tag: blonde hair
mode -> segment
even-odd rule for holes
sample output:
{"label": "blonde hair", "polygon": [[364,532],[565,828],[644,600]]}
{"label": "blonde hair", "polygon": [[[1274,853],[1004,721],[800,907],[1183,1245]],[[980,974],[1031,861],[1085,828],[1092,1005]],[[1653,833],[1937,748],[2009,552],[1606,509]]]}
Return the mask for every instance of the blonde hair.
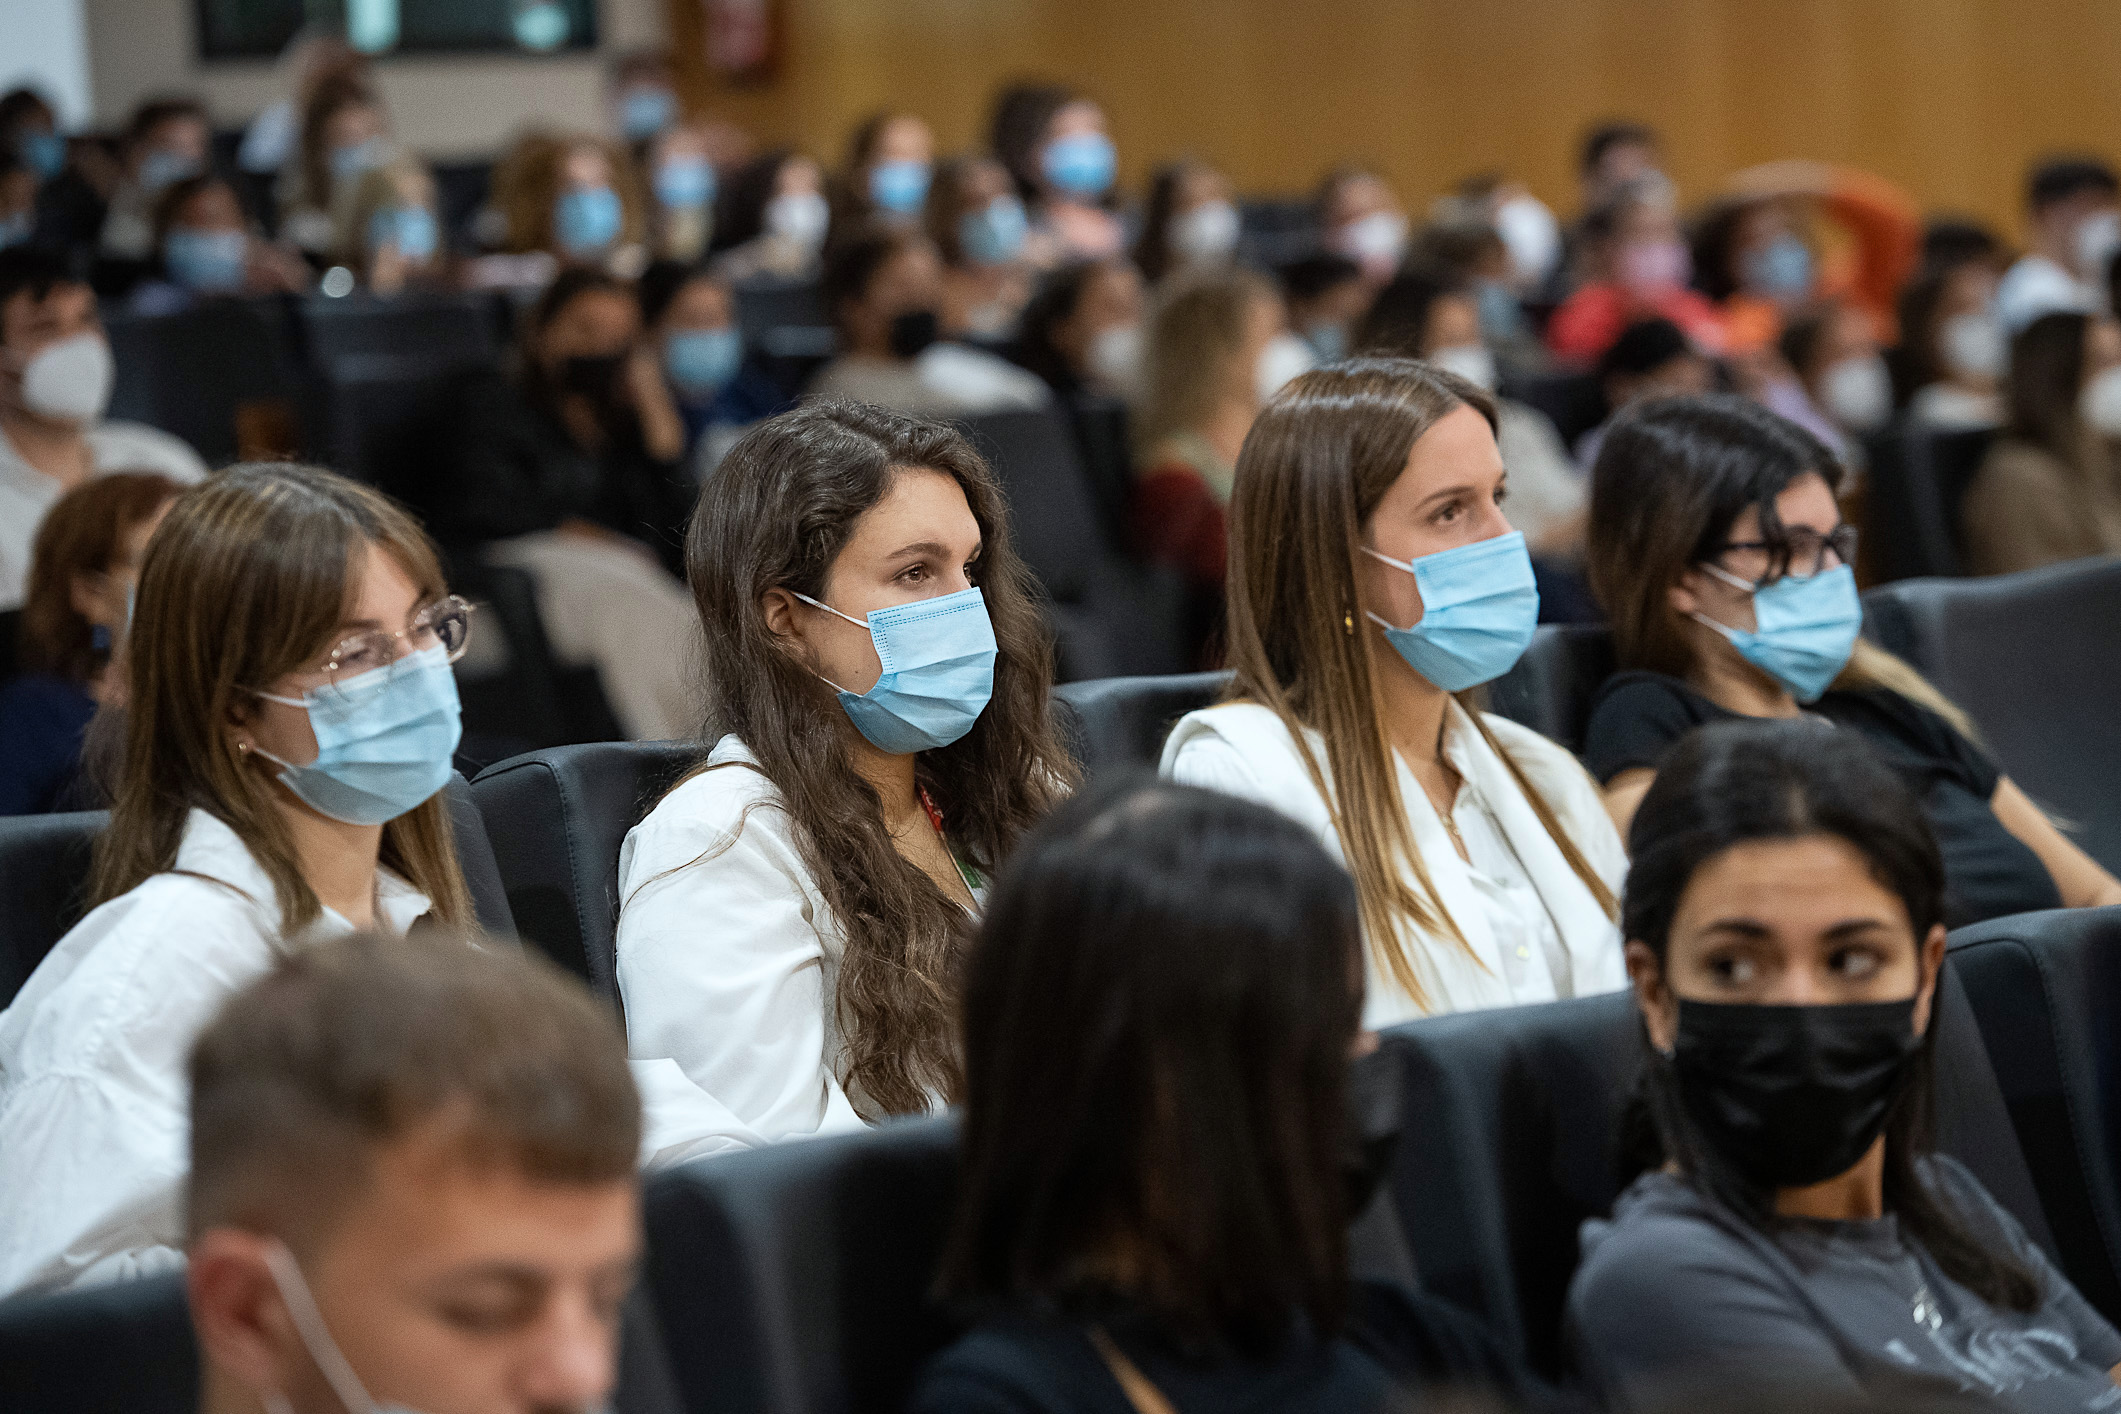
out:
{"label": "blonde hair", "polygon": [[[372,544],[392,556],[426,599],[446,593],[435,549],[407,512],[374,491],[314,466],[257,463],[232,466],[178,497],[151,540],[141,573],[126,654],[130,689],[123,754],[110,825],[98,838],[92,872],[92,901],[106,902],[173,868],[189,812],[201,808],[230,827],[272,882],[285,933],[295,933],[317,918],[322,907],[306,879],[272,781],[239,751],[229,725],[260,689],[316,660],[329,649],[356,587],[350,568],[360,547]],[[473,920],[443,794],[384,825],[379,860],[428,896],[438,923],[467,927]]]}
{"label": "blonde hair", "polygon": [[[336,259],[359,271],[367,272],[373,255],[368,239],[370,222],[378,210],[409,204],[407,191],[418,188],[418,203],[427,207],[440,223],[434,180],[424,161],[403,152],[386,165],[363,173],[334,213]],[[441,245],[447,234],[438,229],[438,260],[445,252]]]}
{"label": "blonde hair", "polygon": [[1161,441],[1177,433],[1200,428],[1221,400],[1229,375],[1229,363],[1245,344],[1251,312],[1261,300],[1279,300],[1276,289],[1263,277],[1249,270],[1230,268],[1182,278],[1159,295],[1149,316],[1145,353],[1146,395],[1135,436],[1139,452],[1146,460]]}
{"label": "blonde hair", "polygon": [[[1461,378],[1404,358],[1360,358],[1300,376],[1262,411],[1240,453],[1229,519],[1228,635],[1233,697],[1274,710],[1297,744],[1313,783],[1327,803],[1356,887],[1368,945],[1383,971],[1425,1011],[1430,1003],[1409,950],[1408,928],[1433,933],[1470,952],[1470,946],[1438,895],[1413,840],[1381,709],[1382,682],[1374,632],[1362,631],[1354,570],[1366,521],[1404,469],[1415,442],[1448,413],[1467,405],[1495,425],[1493,399]],[[1455,698],[1514,780],[1570,866],[1608,915],[1617,918],[1617,902],[1547,802],[1484,722],[1478,689]],[[1322,737],[1326,760],[1319,763],[1305,730]]]}

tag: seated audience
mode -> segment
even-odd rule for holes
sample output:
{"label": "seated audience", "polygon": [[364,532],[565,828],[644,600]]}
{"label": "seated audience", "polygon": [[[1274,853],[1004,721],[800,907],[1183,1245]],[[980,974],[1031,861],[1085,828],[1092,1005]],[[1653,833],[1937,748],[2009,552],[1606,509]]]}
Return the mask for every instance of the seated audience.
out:
{"label": "seated audience", "polygon": [[718,273],[731,282],[814,280],[821,274],[820,256],[828,232],[830,212],[819,167],[809,158],[785,149],[749,161],[719,187],[710,248]]}
{"label": "seated audience", "polygon": [[1995,310],[1996,268],[1990,260],[1976,258],[1931,265],[1903,291],[1900,304],[1901,353],[1905,383],[1913,392],[1906,411],[1913,425],[1936,432],[1998,427],[2003,419],[2001,384],[2008,363],[2008,342]]}
{"label": "seated audience", "polygon": [[835,242],[882,225],[910,228],[921,224],[934,173],[934,135],[927,122],[909,112],[887,111],[870,115],[852,130],[844,167],[836,182],[832,229]]}
{"label": "seated audience", "polygon": [[605,1408],[616,1384],[622,1306],[642,1258],[636,1161],[641,1113],[610,1011],[549,965],[503,946],[366,937],[296,951],[224,1005],[190,1054],[189,1166],[183,1198],[189,1304],[201,1359],[200,1414],[347,1414],[351,1411],[582,1411]]}
{"label": "seated audience", "polygon": [[937,169],[926,207],[925,229],[944,260],[942,326],[945,337],[1005,338],[1016,332],[1018,319],[1031,295],[1030,268],[1023,257],[1029,222],[1006,168],[992,157],[976,155],[949,159]]}
{"label": "seated audience", "polygon": [[1379,1027],[1418,1016],[1613,991],[1625,983],[1613,908],[1626,858],[1592,781],[1563,748],[1458,696],[1507,672],[1532,639],[1539,601],[1528,553],[1499,506],[1505,478],[1489,396],[1458,377],[1409,360],[1359,359],[1302,376],[1262,411],[1239,456],[1230,519],[1228,660],[1235,673],[1228,703],[1182,717],[1163,749],[1163,774],[1261,801],[1303,823],[1355,877],[1367,943],[1366,1026]]}
{"label": "seated audience", "polygon": [[682,106],[676,91],[675,76],[669,52],[659,49],[637,49],[617,55],[609,64],[606,75],[607,102],[613,129],[622,142],[630,145],[650,142],[682,121]]}
{"label": "seated audience", "polygon": [[53,505],[37,531],[15,652],[18,674],[0,687],[0,737],[9,747],[0,757],[0,816],[100,807],[98,793],[80,781],[83,736],[99,705],[123,702],[123,669],[115,659],[129,623],[134,592],[148,539],[181,486],[160,474],[117,472],[83,482]]}
{"label": "seated audience", "polygon": [[2005,434],[1992,445],[1960,504],[1960,526],[1973,574],[2002,574],[2077,558],[2121,551],[2121,327],[2112,316],[2054,312],[2038,318],[2013,341],[2006,387],[2008,424]]}
{"label": "seated audience", "polygon": [[362,929],[402,934],[419,917],[464,927],[471,915],[443,796],[461,726],[451,663],[465,646],[469,612],[445,590],[432,543],[406,513],[374,492],[327,472],[290,463],[234,466],[179,498],[149,544],[127,647],[125,747],[110,824],[96,840],[91,912],[51,950],[0,1018],[0,1187],[10,1195],[10,1221],[0,1225],[0,1293],[102,1281],[172,1266],[179,1258],[185,1150],[185,1059],[195,1037],[232,993],[266,972],[283,949]]}
{"label": "seated audience", "polygon": [[1476,305],[1479,336],[1504,378],[1541,376],[1551,371],[1553,361],[1534,329],[1519,296],[1528,287],[1517,273],[1518,265],[1485,203],[1462,196],[1438,201],[1432,221],[1418,233],[1407,262],[1409,269],[1463,286]]}
{"label": "seated audience", "polygon": [[2111,166],[2096,158],[2065,158],[2046,161],[2029,172],[2026,199],[2031,248],[2009,267],[1996,292],[1997,313],[2013,337],[2043,315],[2056,312],[2092,314],[2104,311],[2105,279],[2110,262],[2121,248],[2121,209],[2116,209],[2121,187]]}
{"label": "seated audience", "polygon": [[641,165],[651,199],[649,221],[651,246],[656,259],[689,263],[699,260],[706,252],[713,233],[715,204],[720,181],[712,159],[708,134],[699,127],[681,124],[665,128],[641,146]]}
{"label": "seated audience", "polygon": [[0,251],[0,611],[23,604],[34,536],[45,513],[65,493],[93,477],[118,470],[153,470],[184,484],[202,479],[207,470],[196,454],[178,438],[143,425],[103,420],[116,372],[91,289],[73,277],[63,259],[24,248]]}
{"label": "seated audience", "polygon": [[1581,284],[1553,314],[1546,331],[1547,344],[1558,357],[1593,364],[1629,325],[1648,318],[1666,318],[1678,325],[1698,349],[1715,356],[1724,350],[1724,334],[1720,317],[1704,297],[1689,287],[1690,253],[1681,236],[1668,184],[1660,179],[1644,179],[1615,190],[1579,223]]}
{"label": "seated audience", "polygon": [[1407,251],[1410,227],[1403,205],[1381,176],[1368,168],[1350,166],[1335,170],[1325,178],[1313,199],[1317,222],[1325,252],[1353,262],[1359,269],[1367,295],[1373,295],[1396,274]]}
{"label": "seated audience", "polygon": [[367,174],[390,163],[399,154],[390,137],[388,117],[367,75],[351,70],[321,83],[304,109],[296,181],[282,207],[279,235],[320,263],[330,260],[338,245],[338,216],[355,185]]}
{"label": "seated audience", "polygon": [[515,176],[507,205],[507,250],[517,253],[535,252],[550,256],[557,266],[595,268],[630,277],[645,263],[642,244],[647,234],[642,202],[629,157],[621,147],[602,139],[580,135],[534,142]]}
{"label": "seated audience", "polygon": [[1320,254],[1291,263],[1278,272],[1288,310],[1289,324],[1312,348],[1319,364],[1337,363],[1349,355],[1352,330],[1366,312],[1375,291],[1363,280],[1361,269],[1354,261],[1333,254]]}
{"label": "seated audience", "polygon": [[1765,385],[1749,389],[1756,401],[1812,432],[1837,450],[1845,461],[1861,458],[1862,438],[1884,430],[1893,417],[1893,382],[1876,336],[1874,319],[1863,310],[1838,300],[1826,300],[1785,321],[1776,351],[1794,379],[1794,386],[1775,386],[1788,381],[1770,375]]}
{"label": "seated audience", "polygon": [[1133,261],[1145,279],[1154,284],[1173,274],[1228,264],[1235,256],[1240,233],[1240,218],[1227,177],[1209,165],[1191,159],[1165,164],[1153,175],[1142,230],[1132,250]]}
{"label": "seated audience", "polygon": [[280,96],[258,112],[245,129],[236,153],[236,164],[241,171],[258,177],[281,177],[283,189],[291,191],[300,177],[298,170],[302,118],[322,85],[348,75],[361,80],[372,80],[368,58],[348,44],[344,37],[321,25],[304,27],[284,46],[274,66],[273,85]]}
{"label": "seated audience", "polygon": [[172,184],[206,171],[210,153],[211,131],[205,107],[192,98],[165,98],[146,101],[131,114],[123,141],[119,182],[110,194],[98,242],[100,254],[116,261],[145,262],[154,255],[154,212],[156,202]]}
{"label": "seated audience", "polygon": [[621,729],[634,739],[659,740],[687,735],[693,726],[687,646],[693,639],[689,601],[665,560],[692,501],[692,483],[681,467],[686,433],[654,346],[643,337],[641,311],[631,287],[593,268],[565,271],[524,315],[521,354],[513,376],[494,375],[472,387],[458,420],[454,478],[438,492],[431,516],[445,538],[482,543],[486,559],[526,569],[536,580],[542,622],[562,663],[593,665]]}
{"label": "seated audience", "polygon": [[1250,803],[1163,783],[1123,783],[1069,804],[1033,836],[1003,875],[969,961],[961,1006],[966,1100],[954,1223],[941,1270],[943,1291],[978,1307],[979,1323],[923,1369],[908,1407],[916,1414],[1031,1410],[1091,1414],[1130,1405],[1137,1410],[1398,1410],[1413,1388],[1509,1385],[1513,1381],[1487,1332],[1448,1304],[1396,1283],[1350,1278],[1347,1226],[1383,1168],[1350,1164],[1362,1004],[1360,911],[1346,875],[1300,825]]}
{"label": "seated audience", "polygon": [[645,333],[659,351],[661,366],[686,434],[684,464],[698,481],[717,465],[730,444],[750,425],[783,409],[787,401],[773,381],[747,362],[743,336],[737,322],[734,297],[727,284],[703,266],[660,262],[645,270],[637,288]]}
{"label": "seated audience", "polygon": [[57,114],[45,97],[30,87],[17,87],[0,96],[0,155],[18,160],[37,186],[56,180],[67,168],[67,142],[58,125]]}
{"label": "seated audience", "polygon": [[351,270],[371,293],[390,297],[410,289],[438,289],[448,287],[450,253],[445,244],[434,177],[419,159],[402,154],[386,165],[370,170],[355,182],[339,213],[334,259]]}
{"label": "seated audience", "polygon": [[154,220],[157,259],[152,276],[134,287],[126,302],[127,313],[145,316],[169,315],[195,308],[202,300],[292,292],[306,287],[309,273],[300,259],[255,235],[234,188],[222,176],[207,174],[174,182],[157,203]]}
{"label": "seated audience", "polygon": [[1057,394],[1066,397],[1088,394],[1136,402],[1146,395],[1143,331],[1144,293],[1141,278],[1131,261],[1115,256],[1103,261],[1070,264],[1047,276],[1024,310],[1019,337],[1011,353],[1015,360],[1038,375]]}
{"label": "seated audience", "polygon": [[1858,636],[1863,616],[1852,569],[1856,533],[1839,514],[1842,466],[1816,437],[1745,400],[1722,396],[1645,403],[1614,424],[1593,472],[1590,536],[1591,583],[1612,623],[1619,672],[1594,701],[1586,734],[1585,757],[1624,829],[1673,743],[1696,725],[1742,717],[1819,717],[1863,738],[1922,799],[1949,869],[1954,926],[2011,913],[2121,901],[2121,884],[2065,837],[1973,741],[1965,717],[1908,666]]}
{"label": "seated audience", "polygon": [[765,422],[740,439],[705,486],[688,540],[688,569],[707,645],[706,759],[629,833],[618,864],[617,972],[635,1064],[666,1061],[733,1118],[732,1130],[661,1143],[661,1157],[855,1127],[891,1115],[935,1110],[961,1097],[956,1003],[958,967],[990,877],[1076,775],[1050,719],[1051,647],[1025,571],[1011,549],[1002,497],[987,467],[958,431],[857,404],[813,404]]}
{"label": "seated audience", "polygon": [[1033,236],[1027,250],[1030,259],[1043,269],[1081,260],[1104,260],[1123,254],[1125,231],[1115,211],[1116,154],[1102,110],[1094,101],[1059,86],[1029,85],[1007,88],[998,95],[991,123],[990,150],[1009,170],[1032,223]]}
{"label": "seated audience", "polygon": [[1050,392],[1037,377],[985,350],[941,339],[942,263],[934,245],[919,229],[885,229],[861,236],[836,250],[826,271],[823,296],[839,333],[841,352],[817,374],[808,391],[817,397],[850,399],[917,416],[949,417],[1045,406]]}
{"label": "seated audience", "polygon": [[1610,1222],[1587,1222],[1567,1315],[1581,1365],[1614,1408],[1722,1408],[1742,1389],[1749,1407],[1844,1408],[2079,1410],[2113,1405],[2121,1339],[1965,1166],[1931,1149],[1936,1066],[1935,1016],[1946,946],[1946,868],[1915,796],[1858,738],[1806,721],[1709,726],[1674,749],[1635,818],[1623,919],[1631,975],[1646,1034],[1641,1090],[1665,1160],[1621,1195]]}

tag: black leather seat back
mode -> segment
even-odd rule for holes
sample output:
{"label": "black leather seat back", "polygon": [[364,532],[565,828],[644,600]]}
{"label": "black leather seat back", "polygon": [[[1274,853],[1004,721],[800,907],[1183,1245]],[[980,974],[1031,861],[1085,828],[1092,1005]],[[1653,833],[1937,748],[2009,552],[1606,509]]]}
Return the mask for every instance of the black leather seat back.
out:
{"label": "black leather seat back", "polygon": [[650,1176],[646,1193],[647,1277],[674,1377],[688,1414],[897,1414],[922,1362],[952,1338],[953,1325],[928,1298],[948,1226],[955,1176],[956,1119],[944,1117],[891,1123],[874,1130],[710,1158]]}
{"label": "black leather seat back", "polygon": [[2075,840],[2110,870],[2121,870],[2121,641],[2121,558],[2100,558],[1985,579],[1914,581],[1883,586],[1865,596],[1866,612],[1876,641],[1903,657],[1972,717],[1995,760],[2028,794],[2073,826]]}
{"label": "black leather seat back", "polygon": [[[53,947],[87,910],[89,871],[94,840],[108,824],[108,812],[96,811],[36,816],[0,817],[0,950],[0,1007],[11,1000]],[[497,936],[512,936],[515,930],[497,864],[467,782],[453,774],[447,797],[459,858],[480,927]]]}
{"label": "black leather seat back", "polygon": [[334,469],[378,487],[431,517],[447,505],[452,423],[474,382],[491,375],[478,357],[420,352],[346,353],[334,359],[324,373],[310,411],[312,435]]}
{"label": "black leather seat back", "polygon": [[1061,684],[1054,692],[1077,759],[1088,776],[1132,769],[1155,771],[1172,725],[1186,713],[1212,705],[1220,699],[1230,680],[1229,673],[1200,673],[1165,676],[1109,678]]}
{"label": "black leather seat back", "polygon": [[312,297],[299,302],[296,313],[310,364],[327,371],[348,357],[415,354],[433,360],[490,363],[501,353],[491,298],[483,294],[426,294],[409,292],[390,297],[359,294],[338,298]]}
{"label": "black leather seat back", "polygon": [[965,429],[976,447],[989,461],[1009,503],[1011,536],[1018,553],[1057,603],[1081,603],[1090,594],[1090,580],[1116,551],[1103,532],[1073,431],[1057,409],[1049,408],[994,413],[965,419]]}
{"label": "black leather seat back", "polygon": [[1606,627],[1589,625],[1545,625],[1536,630],[1531,646],[1506,675],[1488,685],[1488,710],[1530,728],[1578,754],[1582,752],[1591,706],[1599,687],[1617,669],[1611,631]]}
{"label": "black leather seat back", "polygon": [[[1619,1127],[1643,1057],[1640,1023],[1630,993],[1433,1018],[1390,1029],[1381,1044],[1405,1066],[1405,1118],[1392,1184],[1401,1224],[1424,1287],[1485,1317],[1502,1340],[1548,1376],[1564,1370],[1561,1327],[1567,1289],[1578,1261],[1578,1229],[1585,1218],[1607,1215],[1624,1184]],[[1958,979],[1947,970],[1938,1007],[1939,1147],[1964,1161],[2050,1252],[2055,1248]]]}
{"label": "black leather seat back", "polygon": [[148,318],[121,315],[106,322],[118,372],[107,415],[150,424],[186,440],[210,466],[233,461],[238,452],[237,413],[246,406],[289,397],[293,391],[289,374],[293,364],[285,309],[273,301],[214,300],[184,313]]}
{"label": "black leather seat back", "polygon": [[1544,414],[1552,421],[1565,446],[1573,448],[1578,439],[1605,419],[1608,411],[1601,382],[1594,373],[1558,373],[1530,377],[1505,379],[1501,391],[1503,396],[1531,407]]}
{"label": "black leather seat back", "polygon": [[499,872],[520,936],[614,1002],[618,999],[615,971],[616,886],[619,849],[626,834],[688,769],[706,758],[699,744],[605,742],[552,748],[499,763],[481,772],[470,788],[498,862]]}
{"label": "black leather seat back", "polygon": [[0,1409],[39,1414],[194,1414],[199,1387],[198,1357],[181,1272],[51,1295],[18,1296],[0,1303]]}
{"label": "black leather seat back", "polygon": [[1961,502],[1995,434],[1986,430],[1940,432],[1903,424],[1866,441],[1866,488],[1863,563],[1874,583],[1925,576],[1953,576],[1965,573],[1960,526]]}
{"label": "black leather seat back", "polygon": [[2121,1321],[2121,1153],[2121,971],[2121,908],[2019,914],[1962,929],[1951,938],[1951,963],[1963,978],[2014,1128],[2029,1164],[2065,1270],[2083,1294],[2111,1320]]}

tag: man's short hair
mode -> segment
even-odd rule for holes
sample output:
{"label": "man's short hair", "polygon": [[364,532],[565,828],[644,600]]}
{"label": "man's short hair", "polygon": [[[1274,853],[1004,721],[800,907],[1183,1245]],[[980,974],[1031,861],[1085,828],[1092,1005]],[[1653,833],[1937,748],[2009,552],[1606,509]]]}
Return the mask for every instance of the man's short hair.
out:
{"label": "man's short hair", "polygon": [[26,291],[33,301],[40,302],[60,285],[83,283],[78,272],[68,258],[47,250],[20,245],[0,250],[0,310],[17,295]]}
{"label": "man's short hair", "polygon": [[2066,157],[2047,160],[2034,167],[2029,174],[2027,184],[2027,202],[2029,210],[2036,214],[2053,205],[2085,192],[2092,192],[2111,198],[2121,191],[2121,185],[2111,167],[2100,159],[2084,157]]}
{"label": "man's short hair", "polygon": [[187,95],[176,95],[152,98],[144,101],[135,108],[127,123],[125,138],[128,145],[140,143],[155,129],[170,121],[180,119],[194,119],[210,127],[211,122],[207,108],[201,100]]}
{"label": "man's short hair", "polygon": [[1579,171],[1587,176],[1598,168],[1609,151],[1616,147],[1631,146],[1655,147],[1659,144],[1654,130],[1644,124],[1627,120],[1606,121],[1591,127],[1583,138],[1579,156]]}
{"label": "man's short hair", "polygon": [[191,1053],[191,1166],[185,1199],[188,1234],[218,1226],[249,1228],[305,1243],[317,1241],[364,1185],[375,1151],[431,1123],[466,1164],[512,1171],[541,1184],[592,1185],[625,1180],[636,1168],[642,1123],[618,1020],[612,1011],[546,961],[491,941],[477,946],[448,935],[406,939],[361,935],[297,950],[227,1003]]}

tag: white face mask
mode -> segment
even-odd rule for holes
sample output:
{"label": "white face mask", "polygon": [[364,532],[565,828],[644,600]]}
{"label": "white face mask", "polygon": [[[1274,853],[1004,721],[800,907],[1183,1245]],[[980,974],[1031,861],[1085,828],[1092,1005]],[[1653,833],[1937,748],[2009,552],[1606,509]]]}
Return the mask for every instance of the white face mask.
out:
{"label": "white face mask", "polygon": [[1128,324],[1109,327],[1094,335],[1087,352],[1087,365],[1092,376],[1112,392],[1131,401],[1138,397],[1142,380],[1142,335],[1139,325]]}
{"label": "white face mask", "polygon": [[1367,274],[1388,274],[1397,267],[1405,248],[1409,225],[1404,215],[1389,211],[1377,211],[1346,225],[1336,233],[1331,243],[1339,253],[1363,267]]}
{"label": "white face mask", "polygon": [[1460,377],[1485,391],[1494,392],[1498,379],[1497,368],[1493,353],[1483,344],[1470,344],[1440,349],[1429,355],[1427,361],[1435,366]]}
{"label": "white face mask", "polygon": [[83,425],[99,419],[108,404],[115,377],[114,361],[108,342],[99,332],[75,335],[44,348],[27,363],[22,374],[22,403],[32,414]]}
{"label": "white face mask", "polygon": [[1828,368],[1822,381],[1822,393],[1826,412],[1841,426],[1853,432],[1864,433],[1882,428],[1892,417],[1892,380],[1881,355],[1845,357]]}
{"label": "white face mask", "polygon": [[1216,200],[1197,206],[1176,218],[1170,229],[1170,243],[1172,250],[1187,262],[1204,263],[1224,259],[1235,249],[1240,231],[1239,214],[1231,202]]}
{"label": "white face mask", "polygon": [[1992,312],[1983,310],[1961,313],[1946,320],[1939,334],[1942,359],[1949,369],[1963,376],[1978,378],[1998,378],[2007,370],[2008,346],[2001,323]]}
{"label": "white face mask", "polygon": [[2080,275],[2085,279],[2104,284],[2113,255],[2121,249],[2121,214],[2109,209],[2086,218],[2078,225],[2075,236],[2075,249]]}
{"label": "white face mask", "polygon": [[764,227],[770,233],[808,250],[822,246],[829,224],[829,208],[823,196],[814,192],[785,194],[775,197],[767,204],[764,215]]}
{"label": "white face mask", "polygon": [[1262,352],[1255,370],[1256,393],[1261,404],[1267,402],[1289,382],[1315,367],[1315,358],[1309,345],[1296,335],[1284,332],[1275,336]]}
{"label": "white face mask", "polygon": [[2111,439],[2121,439],[2121,365],[2103,370],[2086,383],[2080,394],[2078,406],[2080,417],[2100,436]]}
{"label": "white face mask", "polygon": [[1509,254],[1514,280],[1522,287],[1536,286],[1545,280],[1557,264],[1561,248],[1561,236],[1556,218],[1544,204],[1527,194],[1506,201],[1496,210],[1495,227]]}

